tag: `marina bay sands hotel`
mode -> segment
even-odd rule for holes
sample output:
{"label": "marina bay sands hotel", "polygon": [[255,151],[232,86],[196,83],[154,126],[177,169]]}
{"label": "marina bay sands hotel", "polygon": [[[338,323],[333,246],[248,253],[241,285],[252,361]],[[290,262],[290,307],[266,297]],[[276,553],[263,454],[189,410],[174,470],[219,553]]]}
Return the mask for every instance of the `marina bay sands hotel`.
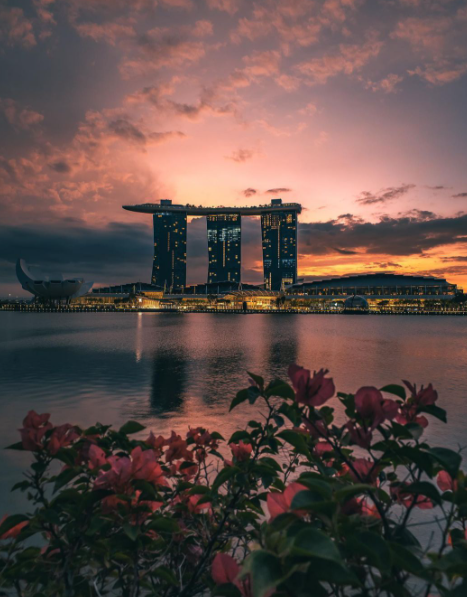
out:
{"label": "marina bay sands hotel", "polygon": [[301,205],[296,203],[282,203],[282,199],[272,199],[270,204],[253,207],[210,207],[172,204],[172,201],[163,199],[160,203],[126,206],[122,207],[129,211],[152,214],[154,227],[154,256],[152,272],[152,284],[169,289],[182,289],[186,287],[186,270],[187,216],[206,216],[209,265],[207,283],[241,282],[241,216],[261,216],[264,281],[265,287],[270,290],[279,290],[285,286],[297,282],[297,223],[298,215],[301,211]]}

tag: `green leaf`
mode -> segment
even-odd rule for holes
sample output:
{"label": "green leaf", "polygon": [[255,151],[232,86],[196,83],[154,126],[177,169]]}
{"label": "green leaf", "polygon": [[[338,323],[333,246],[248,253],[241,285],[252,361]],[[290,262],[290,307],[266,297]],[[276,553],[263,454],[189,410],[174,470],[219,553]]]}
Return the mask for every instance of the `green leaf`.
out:
{"label": "green leaf", "polygon": [[154,530],[160,533],[176,533],[180,532],[180,528],[176,520],[169,518],[161,517],[151,521],[147,528]]}
{"label": "green leaf", "polygon": [[385,540],[378,534],[370,531],[357,532],[346,534],[346,545],[352,555],[358,555],[366,558],[367,562],[381,571],[385,574],[389,574],[391,569],[391,552],[389,547]]}
{"label": "green leaf", "polygon": [[252,593],[253,597],[264,597],[282,581],[284,577],[280,559],[271,553],[264,550],[258,550],[252,552],[245,562],[242,569],[242,577],[249,573],[251,578]]}
{"label": "green leaf", "polygon": [[219,432],[215,431],[211,433],[211,438],[215,440],[219,440],[223,441],[224,439],[224,438]]}
{"label": "green leaf", "polygon": [[445,423],[447,423],[447,418],[446,411],[443,409],[434,404],[432,405],[423,406],[420,408],[420,412],[424,412],[431,415]]}
{"label": "green leaf", "polygon": [[295,393],[292,387],[288,384],[280,380],[277,379],[270,382],[266,389],[264,393],[266,397],[273,396],[282,397],[280,398],[295,400]]}
{"label": "green leaf", "polygon": [[223,484],[240,472],[239,468],[235,466],[229,466],[222,469],[219,473],[214,481],[212,486],[212,490],[215,491]]}
{"label": "green leaf", "polygon": [[142,425],[136,421],[131,420],[126,423],[119,429],[119,433],[122,433],[126,435],[132,434],[136,433],[145,429],[145,426]]}
{"label": "green leaf", "polygon": [[337,547],[333,541],[326,535],[322,532],[314,528],[308,527],[299,532],[294,541],[292,553],[299,555],[311,556],[343,564],[343,560]]}
{"label": "green leaf", "polygon": [[247,371],[247,373],[252,380],[257,384],[260,389],[262,389],[264,386],[264,380],[262,377]]}
{"label": "green leaf", "polygon": [[75,478],[81,471],[78,467],[73,467],[71,468],[67,468],[60,473],[55,479],[55,482],[53,492],[56,492]]}
{"label": "green leaf", "polygon": [[373,493],[379,497],[383,501],[387,501],[388,495],[382,490],[374,486],[368,484],[356,483],[340,489],[335,492],[335,498],[340,502],[348,499],[356,495]]}
{"label": "green leaf", "polygon": [[123,526],[123,530],[124,532],[131,541],[136,541],[140,535],[141,534],[140,527],[136,525],[128,524],[130,523],[125,523]]}
{"label": "green leaf", "polygon": [[251,443],[251,436],[247,431],[243,430],[240,430],[233,433],[228,442],[229,444],[232,443],[237,443],[241,440],[248,440],[249,443]]}
{"label": "green leaf", "polygon": [[396,384],[389,384],[380,389],[381,392],[389,393],[395,395],[404,400],[406,399],[406,391],[404,387]]}
{"label": "green leaf", "polygon": [[422,481],[418,482],[415,482],[404,488],[404,493],[406,492],[411,494],[424,496],[428,498],[436,504],[440,504],[442,500],[440,495],[438,491],[435,486],[431,483],[426,481]]}
{"label": "green leaf", "polygon": [[322,531],[309,527],[300,531],[296,536],[293,542],[291,553],[292,556],[297,556],[301,559],[305,556],[310,562],[310,566],[313,570],[313,575],[319,580],[323,580],[339,584],[345,584],[358,585],[359,582],[357,578],[346,566],[335,543],[326,535]]}
{"label": "green leaf", "polygon": [[467,551],[463,549],[454,549],[441,557],[434,565],[437,569],[452,575],[458,575],[465,578],[467,575]]}
{"label": "green leaf", "polygon": [[29,518],[27,516],[20,514],[16,514],[10,516],[6,518],[0,526],[0,536],[1,536],[14,527],[19,524],[25,521],[29,521]]}
{"label": "green leaf", "polygon": [[391,552],[393,564],[398,568],[406,571],[421,578],[427,578],[427,572],[418,557],[410,550],[398,543],[392,542],[388,542]]}
{"label": "green leaf", "polygon": [[178,582],[173,572],[168,568],[164,566],[160,566],[155,569],[150,570],[152,574],[160,578],[166,582],[174,586],[178,586]]}
{"label": "green leaf", "polygon": [[311,454],[309,450],[304,436],[300,433],[288,429],[280,432],[277,437],[284,440],[293,446],[299,453],[311,458]]}
{"label": "green leaf", "polygon": [[291,504],[291,510],[309,510],[331,516],[337,507],[336,503],[329,499],[327,500],[322,494],[315,491],[305,490],[297,493],[294,497]]}
{"label": "green leaf", "polygon": [[229,412],[233,410],[235,407],[244,402],[247,400],[249,396],[248,389],[244,389],[239,391],[236,395],[236,396],[232,401],[230,405]]}
{"label": "green leaf", "polygon": [[313,477],[314,473],[305,473],[299,477],[298,482],[303,484],[309,489],[320,494],[320,495],[326,499],[332,499],[332,491],[329,483],[319,478]]}
{"label": "green leaf", "polygon": [[435,447],[428,450],[429,454],[439,463],[443,466],[443,468],[452,476],[450,477],[456,478],[462,461],[460,454],[449,449],[440,447]]}
{"label": "green leaf", "polygon": [[7,450],[15,450],[24,451],[23,445],[22,442],[18,442],[13,444],[4,448]]}

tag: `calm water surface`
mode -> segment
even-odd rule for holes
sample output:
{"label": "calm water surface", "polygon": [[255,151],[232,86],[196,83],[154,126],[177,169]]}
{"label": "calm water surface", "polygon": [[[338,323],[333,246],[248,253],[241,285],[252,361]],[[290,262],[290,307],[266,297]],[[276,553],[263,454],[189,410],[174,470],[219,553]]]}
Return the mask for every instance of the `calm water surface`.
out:
{"label": "calm water surface", "polygon": [[[1,444],[5,446],[18,440],[17,430],[27,411],[50,412],[54,423],[71,422],[86,426],[96,422],[118,424],[130,418],[138,419],[156,432],[165,433],[171,429],[184,430],[189,426],[202,425],[228,435],[236,425],[245,425],[256,413],[255,407],[246,407],[228,415],[228,406],[236,391],[246,385],[246,369],[267,377],[286,377],[287,365],[293,361],[313,369],[329,368],[340,391],[354,391],[362,385],[382,385],[408,379],[421,384],[433,383],[440,393],[439,405],[448,409],[449,427],[436,423],[429,426],[429,438],[434,444],[455,447],[467,445],[465,426],[467,415],[467,318],[391,316],[255,315],[177,314],[164,313],[124,314],[101,313],[45,314],[0,312],[0,406]],[[26,465],[30,458],[25,454],[7,451],[2,454],[0,494],[0,512],[14,512],[20,504],[19,494],[9,494],[9,488],[19,477],[18,467]]]}

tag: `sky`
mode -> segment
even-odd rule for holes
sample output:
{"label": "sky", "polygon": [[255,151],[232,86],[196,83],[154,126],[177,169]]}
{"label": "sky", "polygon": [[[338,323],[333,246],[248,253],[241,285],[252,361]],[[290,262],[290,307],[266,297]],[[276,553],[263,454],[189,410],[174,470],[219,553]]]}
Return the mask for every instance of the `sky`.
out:
{"label": "sky", "polygon": [[[467,0],[0,0],[0,295],[25,295],[16,279],[14,266],[18,256],[53,273],[84,277],[97,285],[150,280],[152,260],[152,217],[125,211],[120,206],[170,198],[176,203],[235,206],[263,204],[276,197],[303,204],[298,236],[299,277],[315,278],[382,271],[440,276],[467,289]],[[243,217],[242,280],[262,283],[260,220]],[[204,282],[207,274],[206,219],[193,218],[188,225],[188,283]]]}

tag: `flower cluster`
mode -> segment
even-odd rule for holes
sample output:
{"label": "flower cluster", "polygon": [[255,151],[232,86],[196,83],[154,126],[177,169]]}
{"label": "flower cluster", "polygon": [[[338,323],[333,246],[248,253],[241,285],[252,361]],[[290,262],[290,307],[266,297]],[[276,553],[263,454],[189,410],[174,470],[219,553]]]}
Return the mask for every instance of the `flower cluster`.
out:
{"label": "flower cluster", "polygon": [[[0,588],[22,595],[112,594],[138,596],[155,595],[193,597],[206,594],[251,597],[292,597],[310,594],[328,597],[355,595],[394,597],[439,594],[443,597],[460,597],[467,592],[467,483],[458,453],[445,447],[431,447],[423,436],[431,416],[445,422],[447,414],[436,404],[438,395],[431,385],[419,389],[413,384],[362,387],[354,393],[336,393],[334,381],[324,368],[314,372],[293,364],[288,371],[291,384],[275,379],[267,385],[261,377],[250,373],[250,386],[236,393],[231,408],[259,405],[262,421],[252,420],[226,440],[218,433],[192,426],[184,435],[173,430],[169,436],[148,432],[134,420],[117,429],[98,424],[85,430],[73,424],[52,425],[49,414],[28,413],[20,430],[21,441],[10,448],[32,452],[34,460],[31,469],[15,489],[24,491],[34,506],[30,513],[4,516],[0,523]],[[412,518],[415,511],[437,526],[437,544],[421,545]]]}

